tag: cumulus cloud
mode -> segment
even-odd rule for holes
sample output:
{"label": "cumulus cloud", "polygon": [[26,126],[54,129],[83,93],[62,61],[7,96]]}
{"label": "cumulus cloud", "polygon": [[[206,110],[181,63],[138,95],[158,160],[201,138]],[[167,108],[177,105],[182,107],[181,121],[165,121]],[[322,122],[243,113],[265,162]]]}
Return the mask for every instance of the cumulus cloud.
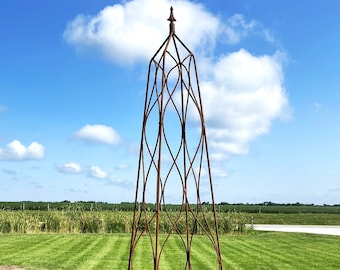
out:
{"label": "cumulus cloud", "polygon": [[108,144],[113,146],[117,145],[121,142],[121,138],[119,134],[112,128],[108,126],[104,125],[86,125],[76,132],[74,135],[75,138],[83,140],[97,143],[101,143]]}
{"label": "cumulus cloud", "polygon": [[121,187],[126,189],[130,189],[134,188],[134,184],[130,182],[126,179],[120,178],[116,179],[109,179],[107,183],[109,185],[111,185]]}
{"label": "cumulus cloud", "polygon": [[115,167],[116,170],[125,170],[129,169],[129,164],[123,163],[120,164]]}
{"label": "cumulus cloud", "polygon": [[64,38],[79,50],[83,50],[89,47],[97,47],[107,56],[111,59],[122,64],[131,64],[140,61],[148,60],[153,54],[165,37],[164,33],[168,32],[168,23],[166,19],[169,15],[169,9],[170,5],[174,5],[175,11],[175,15],[181,22],[176,29],[180,36],[185,36],[187,45],[191,48],[197,48],[206,44],[210,45],[215,42],[216,37],[220,31],[218,19],[206,11],[202,5],[192,3],[187,1],[179,0],[175,1],[163,0],[134,0],[106,7],[95,16],[78,15],[73,21],[69,22],[64,33]]}
{"label": "cumulus cloud", "polygon": [[[259,136],[268,132],[275,119],[286,119],[289,115],[290,111],[288,98],[284,86],[284,76],[282,68],[285,57],[280,51],[265,55],[254,55],[244,49],[227,54],[213,55],[217,43],[237,44],[250,35],[255,35],[270,43],[275,41],[270,30],[265,28],[260,22],[246,18],[241,14],[236,14],[225,20],[208,12],[203,5],[183,0],[161,0],[157,1],[149,0],[133,0],[107,7],[94,16],[79,15],[69,23],[64,33],[64,38],[79,50],[89,47],[94,47],[100,50],[110,59],[117,63],[123,63],[132,64],[139,61],[149,60],[164,40],[168,31],[168,24],[165,20],[169,15],[169,7],[173,5],[176,21],[176,33],[196,55],[200,77],[200,89],[202,93],[204,111],[209,143],[212,149],[211,155],[218,163],[231,154],[247,154],[249,147],[249,143]],[[91,133],[81,129],[76,135],[80,138],[98,138],[94,135],[82,135]]]}
{"label": "cumulus cloud", "polygon": [[109,176],[109,174],[101,168],[98,166],[88,166],[82,167],[79,163],[73,162],[69,162],[71,163],[66,163],[64,164],[60,163],[56,165],[57,172],[58,171],[63,173],[74,174],[81,174],[97,179],[102,179],[107,180]]}
{"label": "cumulus cloud", "polygon": [[[209,139],[213,148],[229,154],[247,154],[249,142],[253,140],[260,135],[268,132],[274,119],[279,118],[285,119],[289,114],[289,110],[288,99],[283,85],[282,58],[279,52],[273,55],[253,56],[244,49],[222,57],[216,61],[207,63],[210,67],[209,72],[201,82],[201,88],[204,107],[205,118]],[[215,155],[221,157],[221,153]]]}
{"label": "cumulus cloud", "polygon": [[240,42],[240,41],[251,33],[258,24],[256,21],[252,20],[248,22],[247,22],[242,14],[235,14],[228,19],[227,23],[224,27],[224,30],[223,28],[225,34],[226,42],[230,44],[236,44]]}
{"label": "cumulus cloud", "polygon": [[[213,177],[224,178],[228,176],[228,171],[227,173],[226,169],[223,168],[219,166],[214,165],[216,166],[211,168],[213,169],[211,169]],[[220,165],[219,163],[218,165]]]}
{"label": "cumulus cloud", "polygon": [[268,29],[264,28],[260,22],[253,20],[247,21],[245,17],[241,14],[235,14],[228,19],[226,23],[222,25],[223,38],[227,44],[234,45],[240,43],[244,39],[251,35],[257,35],[262,37],[266,41],[271,43],[275,42],[275,39]]}
{"label": "cumulus cloud", "polygon": [[25,146],[18,140],[13,140],[13,141],[6,145],[7,146],[3,149],[0,148],[0,160],[27,160],[42,159],[44,156],[45,151],[45,147],[43,145],[36,142],[32,142],[29,146]]}
{"label": "cumulus cloud", "polygon": [[69,163],[61,164],[57,164],[56,167],[59,172],[61,172],[75,174],[81,173],[83,170],[80,164],[79,163],[71,162]]}
{"label": "cumulus cloud", "polygon": [[95,166],[91,166],[89,169],[88,173],[90,177],[96,178],[99,179],[107,179],[109,175],[109,174],[100,168],[101,167]]}

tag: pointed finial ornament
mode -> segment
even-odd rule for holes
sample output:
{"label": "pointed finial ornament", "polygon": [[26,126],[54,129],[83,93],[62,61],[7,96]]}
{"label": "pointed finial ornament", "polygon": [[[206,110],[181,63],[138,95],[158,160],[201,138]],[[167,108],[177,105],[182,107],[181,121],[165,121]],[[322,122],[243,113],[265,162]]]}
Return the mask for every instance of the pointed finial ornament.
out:
{"label": "pointed finial ornament", "polygon": [[175,26],[174,22],[177,20],[174,18],[173,12],[173,8],[171,5],[170,10],[170,15],[168,19],[169,22],[170,20],[169,30],[170,28],[170,34],[173,33],[175,33]]}

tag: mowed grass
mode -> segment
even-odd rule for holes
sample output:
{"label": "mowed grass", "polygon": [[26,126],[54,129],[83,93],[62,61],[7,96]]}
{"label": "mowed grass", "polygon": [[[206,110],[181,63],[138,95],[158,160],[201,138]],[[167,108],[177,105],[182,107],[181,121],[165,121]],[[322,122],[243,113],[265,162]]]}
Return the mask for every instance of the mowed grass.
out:
{"label": "mowed grass", "polygon": [[[24,267],[28,269],[81,269],[85,270],[94,269],[127,269],[130,237],[128,234],[1,234],[0,239],[0,265],[14,265]],[[224,269],[334,269],[340,269],[340,236],[332,236],[292,233],[273,233],[258,232],[248,235],[224,235],[220,237]],[[198,244],[192,252],[193,269],[203,270],[208,269],[217,269],[214,255],[206,238],[202,236],[196,236]],[[184,269],[184,256],[179,239],[174,237],[165,251],[160,269]],[[147,237],[140,242],[142,248],[135,253],[135,270],[152,270],[152,259],[150,254],[143,248],[147,246]]]}

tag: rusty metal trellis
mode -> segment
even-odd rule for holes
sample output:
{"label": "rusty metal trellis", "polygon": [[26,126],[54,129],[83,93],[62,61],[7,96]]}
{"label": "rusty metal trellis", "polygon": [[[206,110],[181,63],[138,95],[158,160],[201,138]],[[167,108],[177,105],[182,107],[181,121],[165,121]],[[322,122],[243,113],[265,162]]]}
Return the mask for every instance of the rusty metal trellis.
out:
{"label": "rusty metal trellis", "polygon": [[[160,269],[167,258],[178,263],[177,269],[194,269],[193,257],[194,245],[197,234],[205,235],[210,244],[213,256],[211,265],[215,265],[216,269],[222,270],[222,262],[218,233],[218,224],[214,198],[206,132],[195,57],[175,33],[175,19],[173,15],[173,9],[171,6],[169,19],[170,23],[169,35],[152,58],[149,63],[139,159],[129,258],[129,270],[138,269],[138,263],[135,259],[137,252],[145,260],[151,262],[149,269]],[[171,241],[175,241],[184,254],[180,258],[171,257]],[[205,206],[200,199],[203,192],[209,194],[212,205],[212,211],[206,211]],[[176,212],[168,208],[168,201],[172,202],[178,198],[180,207]],[[155,209],[149,209],[152,202]]]}

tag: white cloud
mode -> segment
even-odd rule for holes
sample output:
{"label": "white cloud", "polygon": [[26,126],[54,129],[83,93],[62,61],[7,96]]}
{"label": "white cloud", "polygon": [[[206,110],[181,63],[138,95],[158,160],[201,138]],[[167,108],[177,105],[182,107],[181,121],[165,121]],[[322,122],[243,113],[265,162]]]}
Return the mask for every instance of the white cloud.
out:
{"label": "white cloud", "polygon": [[33,142],[29,145],[27,147],[22,144],[19,140],[14,140],[5,146],[7,147],[3,149],[0,149],[0,160],[25,160],[38,159],[42,159],[44,156],[45,148],[43,145],[36,142]]}
{"label": "white cloud", "polygon": [[74,137],[78,139],[99,143],[103,143],[115,146],[116,145],[118,145],[121,141],[121,139],[118,133],[112,128],[108,126],[102,125],[86,125],[74,134]]}
{"label": "white cloud", "polygon": [[96,178],[99,179],[107,179],[109,175],[109,174],[100,168],[101,167],[95,166],[91,166],[89,169],[88,173],[90,177]]}
{"label": "white cloud", "polygon": [[95,47],[100,49],[106,56],[115,61],[122,64],[130,64],[135,62],[148,60],[153,55],[155,51],[164,40],[168,31],[169,24],[166,20],[169,16],[169,8],[173,4],[175,17],[179,23],[176,26],[176,32],[181,36],[185,37],[186,44],[191,48],[197,48],[207,45],[211,47],[220,31],[219,20],[211,14],[206,11],[202,5],[180,0],[171,1],[167,0],[133,0],[107,7],[94,16],[78,15],[73,21],[69,22],[63,36],[69,43],[74,45],[79,50],[83,50],[89,47]]}
{"label": "white cloud", "polygon": [[62,164],[57,164],[57,170],[61,172],[68,173],[77,174],[82,172],[83,170],[80,164],[79,163],[71,162],[70,163]]}
{"label": "white cloud", "polygon": [[224,178],[228,176],[228,172],[224,168],[220,166],[220,163],[219,166],[212,167],[211,171],[213,176],[213,177]]}
{"label": "white cloud", "polygon": [[123,163],[120,164],[115,167],[116,170],[125,170],[129,169],[129,164]]}
{"label": "white cloud", "polygon": [[60,163],[56,165],[56,169],[60,172],[72,174],[82,174],[93,178],[100,179],[108,180],[109,174],[110,173],[108,173],[98,166],[94,166],[84,167],[78,163],[74,162],[73,162],[62,164]]}
{"label": "white cloud", "polygon": [[[289,115],[289,103],[284,87],[284,76],[282,67],[285,56],[279,52],[268,55],[256,56],[244,49],[228,54],[215,55],[211,57],[217,43],[222,41],[228,44],[236,44],[251,35],[260,37],[267,42],[276,42],[270,30],[266,29],[260,22],[246,18],[241,14],[236,14],[225,20],[210,13],[200,4],[182,0],[161,0],[157,1],[149,0],[133,0],[107,7],[94,16],[88,16],[80,15],[68,24],[63,37],[78,49],[89,47],[99,48],[105,55],[115,62],[129,64],[150,59],[167,35],[169,22],[165,21],[169,14],[169,7],[173,5],[176,21],[176,33],[196,55],[200,77],[200,88],[202,92],[203,106],[207,128],[211,155],[216,161],[220,162],[232,154],[247,154],[249,147],[249,143],[259,136],[268,132],[274,120],[278,118],[283,119]],[[224,175],[223,170],[219,174]]]}
{"label": "white cloud", "polygon": [[130,182],[128,180],[121,178],[117,178],[119,179],[112,179],[108,180],[107,184],[112,185],[120,187],[127,189],[131,189],[134,188],[134,185]]}
{"label": "white cloud", "polygon": [[263,26],[260,22],[253,20],[247,21],[245,17],[241,14],[235,14],[228,19],[226,23],[222,27],[222,33],[224,34],[223,38],[227,44],[233,45],[240,43],[244,39],[251,35],[256,35],[262,37],[266,41],[270,43],[274,43],[275,39],[269,30],[263,27]]}
{"label": "white cloud", "polygon": [[286,118],[288,111],[288,101],[283,84],[283,75],[281,61],[281,57],[279,53],[270,56],[266,55],[258,57],[252,55],[245,50],[241,50],[222,57],[218,61],[208,63],[210,67],[210,72],[201,82],[201,87],[205,118],[210,144],[216,152],[223,152],[230,154],[247,154],[249,142],[253,140],[260,135],[268,132],[271,126],[272,122],[275,118]]}
{"label": "white cloud", "polygon": [[229,44],[235,44],[239,43],[242,39],[249,35],[249,33],[253,31],[255,27],[257,27],[258,23],[257,22],[253,20],[249,22],[247,22],[242,14],[235,14],[228,19],[223,31],[224,31],[225,35],[226,41]]}

